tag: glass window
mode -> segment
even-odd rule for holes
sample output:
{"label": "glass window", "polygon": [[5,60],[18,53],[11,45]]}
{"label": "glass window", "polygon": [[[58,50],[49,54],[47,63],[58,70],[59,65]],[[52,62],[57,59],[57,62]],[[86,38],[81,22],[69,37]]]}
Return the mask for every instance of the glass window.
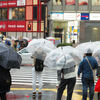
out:
{"label": "glass window", "polygon": [[100,5],[100,0],[92,0],[92,5],[95,6]]}
{"label": "glass window", "polygon": [[33,19],[36,20],[37,20],[37,6],[34,6],[33,9]]}
{"label": "glass window", "polygon": [[65,0],[65,4],[68,5],[75,5],[75,0]]}
{"label": "glass window", "polygon": [[0,20],[7,20],[7,8],[3,8],[1,9],[0,10]]}
{"label": "glass window", "polygon": [[12,20],[24,20],[25,18],[25,8],[24,7],[20,7],[18,8],[10,8],[9,11],[9,19]]}
{"label": "glass window", "polygon": [[53,5],[61,5],[62,1],[63,0],[53,0]]}
{"label": "glass window", "polygon": [[88,0],[79,0],[79,4],[80,6],[83,5],[88,5]]}

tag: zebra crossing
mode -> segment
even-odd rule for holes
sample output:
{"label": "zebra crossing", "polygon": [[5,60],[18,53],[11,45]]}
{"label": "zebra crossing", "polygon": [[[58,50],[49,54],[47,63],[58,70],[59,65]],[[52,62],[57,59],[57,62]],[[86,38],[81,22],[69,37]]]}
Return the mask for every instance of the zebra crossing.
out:
{"label": "zebra crossing", "polygon": [[[25,67],[23,66],[19,69],[12,69],[11,72],[12,80],[12,84],[19,85],[32,85],[32,67],[29,66]],[[45,67],[44,66],[44,70],[42,76],[43,80],[43,84],[51,84],[56,85],[58,81],[57,80],[57,73],[56,69],[52,69]],[[76,83],[77,84],[79,85],[83,83],[81,83],[81,78],[77,78]],[[38,86],[38,81],[37,84]]]}

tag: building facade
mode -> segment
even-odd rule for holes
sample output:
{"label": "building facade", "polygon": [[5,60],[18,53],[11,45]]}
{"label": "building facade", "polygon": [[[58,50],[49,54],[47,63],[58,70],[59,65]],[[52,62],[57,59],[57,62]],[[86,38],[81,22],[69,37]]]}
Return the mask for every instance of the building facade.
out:
{"label": "building facade", "polygon": [[[21,37],[27,37],[31,39],[32,38],[41,38],[45,37],[45,33],[48,33],[47,32],[47,30],[46,30],[45,29],[47,29],[47,10],[46,2],[45,2],[42,0],[0,0],[0,32],[5,33],[7,34],[5,35],[12,37],[12,36],[16,38]],[[44,30],[46,31],[44,32]]]}
{"label": "building facade", "polygon": [[75,43],[81,42],[96,41],[100,40],[100,0],[51,0],[49,3],[48,10],[49,8],[49,16],[50,14],[49,20],[50,24],[49,28],[50,32],[50,35],[55,37],[61,39],[62,42],[77,42]]}

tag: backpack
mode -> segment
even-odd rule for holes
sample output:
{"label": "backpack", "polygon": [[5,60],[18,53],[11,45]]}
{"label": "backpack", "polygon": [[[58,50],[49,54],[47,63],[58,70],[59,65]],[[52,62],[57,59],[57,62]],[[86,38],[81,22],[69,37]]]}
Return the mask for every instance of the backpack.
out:
{"label": "backpack", "polygon": [[44,67],[43,62],[43,60],[37,59],[36,58],[35,65],[35,71],[40,72],[42,72]]}

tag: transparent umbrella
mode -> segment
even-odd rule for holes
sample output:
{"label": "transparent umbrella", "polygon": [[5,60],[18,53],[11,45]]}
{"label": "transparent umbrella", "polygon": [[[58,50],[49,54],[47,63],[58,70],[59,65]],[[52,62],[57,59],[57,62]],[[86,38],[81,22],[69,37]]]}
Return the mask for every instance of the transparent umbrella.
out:
{"label": "transparent umbrella", "polygon": [[44,64],[49,67],[55,67],[56,65],[57,60],[62,56],[66,54],[69,54],[76,62],[76,64],[79,64],[83,57],[81,53],[79,53],[81,52],[76,49],[70,46],[65,46],[63,47],[59,47],[52,51],[47,55],[45,59]]}
{"label": "transparent umbrella", "polygon": [[[44,60],[47,54],[52,51],[52,50],[56,48],[54,44],[50,41],[45,39],[32,39],[34,40],[30,41],[27,47],[27,49],[29,52],[33,54],[33,56],[39,59]],[[40,56],[41,56],[41,57],[40,58]]]}
{"label": "transparent umbrella", "polygon": [[56,63],[56,67],[59,69],[61,69],[64,68],[62,69],[70,68],[76,65],[76,63],[74,59],[72,58],[73,57],[68,54],[66,54],[62,56],[58,59]]}

